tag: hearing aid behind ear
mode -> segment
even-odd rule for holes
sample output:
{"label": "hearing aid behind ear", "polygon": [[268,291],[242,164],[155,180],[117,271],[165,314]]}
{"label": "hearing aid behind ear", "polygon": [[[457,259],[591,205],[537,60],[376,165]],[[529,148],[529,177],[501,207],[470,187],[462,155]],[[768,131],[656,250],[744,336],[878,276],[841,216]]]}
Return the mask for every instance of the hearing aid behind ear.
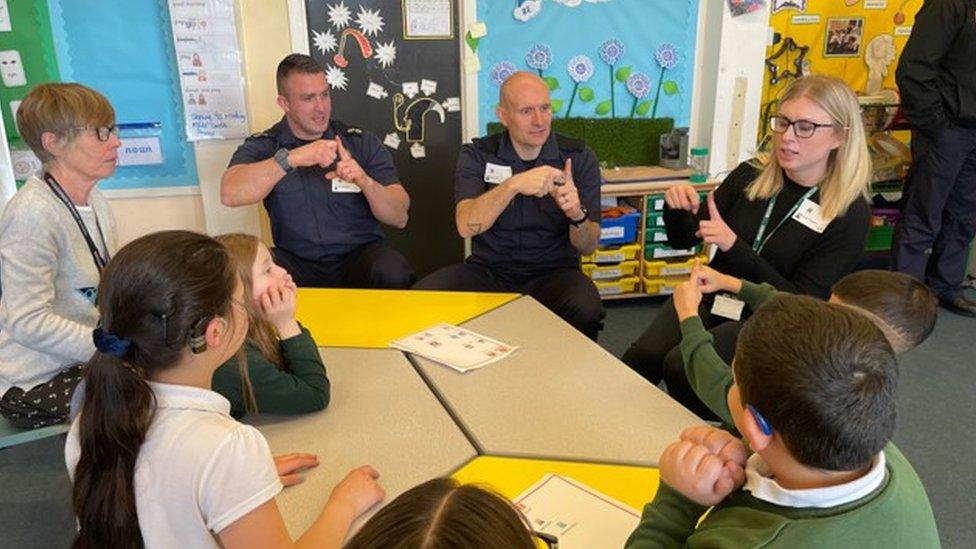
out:
{"label": "hearing aid behind ear", "polygon": [[208,316],[204,316],[195,322],[191,330],[188,342],[192,352],[195,354],[200,354],[207,350],[206,335],[206,328],[209,321],[212,317]]}
{"label": "hearing aid behind ear", "polygon": [[767,436],[771,436],[773,434],[773,430],[770,425],[764,417],[755,407],[751,405],[747,405],[747,409],[752,415],[759,427],[762,433]]}

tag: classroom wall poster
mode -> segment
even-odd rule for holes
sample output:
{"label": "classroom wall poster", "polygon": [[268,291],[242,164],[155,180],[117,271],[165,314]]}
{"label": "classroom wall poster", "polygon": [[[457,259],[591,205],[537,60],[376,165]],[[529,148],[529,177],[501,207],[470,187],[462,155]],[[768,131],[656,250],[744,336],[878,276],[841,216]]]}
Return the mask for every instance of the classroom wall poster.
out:
{"label": "classroom wall poster", "polygon": [[672,117],[676,126],[686,126],[689,122],[699,0],[671,0],[650,2],[646,0],[552,0],[522,0],[518,2],[478,1],[477,20],[483,23],[486,34],[476,39],[472,34],[468,40],[471,59],[478,59],[477,68],[470,63],[465,69],[470,72],[479,71],[479,124],[483,133],[488,123],[496,121],[495,107],[501,82],[516,70],[532,71],[544,78],[550,87],[555,117],[610,118]]}
{"label": "classroom wall poster", "polygon": [[170,15],[184,108],[187,139],[192,140],[240,138],[249,135],[244,97],[241,55],[237,35],[233,0],[169,0]]}

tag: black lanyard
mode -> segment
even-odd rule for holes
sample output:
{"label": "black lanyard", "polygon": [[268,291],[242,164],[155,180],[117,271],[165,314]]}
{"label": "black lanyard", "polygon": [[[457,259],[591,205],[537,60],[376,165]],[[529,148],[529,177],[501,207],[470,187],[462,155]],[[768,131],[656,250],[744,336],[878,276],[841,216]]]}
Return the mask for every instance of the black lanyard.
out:
{"label": "black lanyard", "polygon": [[99,223],[97,213],[95,216],[95,222],[102,244],[105,248],[105,257],[92,238],[85,223],[70,198],[54,177],[48,173],[44,173],[46,183],[55,195],[65,206],[74,219],[86,242],[99,275],[108,262],[108,248],[106,243]]}

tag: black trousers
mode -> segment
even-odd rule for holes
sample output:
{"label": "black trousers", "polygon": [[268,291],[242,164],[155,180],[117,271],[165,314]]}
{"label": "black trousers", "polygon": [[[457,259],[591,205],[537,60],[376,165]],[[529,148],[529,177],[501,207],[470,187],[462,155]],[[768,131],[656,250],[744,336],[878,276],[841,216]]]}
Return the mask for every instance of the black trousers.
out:
{"label": "black trousers", "polygon": [[0,414],[16,427],[32,429],[66,422],[69,416],[69,406],[74,390],[84,376],[84,366],[80,364],[63,370],[49,381],[26,391],[17,387],[10,388],[0,399]]}
{"label": "black trousers", "polygon": [[414,289],[496,292],[514,292],[530,295],[553,312],[595,342],[602,327],[605,314],[599,294],[593,282],[577,268],[561,268],[542,274],[521,275],[499,272],[479,264],[463,263],[446,267],[432,273],[417,283]]}
{"label": "black trousers", "polygon": [[[643,377],[652,383],[657,385],[663,378],[670,396],[703,419],[718,419],[698,398],[688,381],[682,356],[680,350],[681,335],[679,322],[673,304],[673,299],[668,299],[650,325],[623,355],[622,361]],[[741,323],[715,316],[710,314],[711,300],[707,300],[699,309],[700,318],[713,337],[715,348],[718,354],[727,364],[731,364]]]}
{"label": "black trousers", "polygon": [[903,217],[896,227],[892,246],[892,262],[895,270],[911,275],[927,283],[942,300],[952,300],[960,295],[965,275],[969,246],[976,232],[976,129],[949,127],[933,137],[914,130],[911,139],[913,162],[906,184]]}
{"label": "black trousers", "polygon": [[305,287],[330,287],[404,289],[410,288],[416,279],[413,270],[403,255],[383,242],[376,242],[359,247],[345,256],[334,261],[312,261],[301,258],[281,248],[272,249],[274,261],[290,273],[298,286]]}

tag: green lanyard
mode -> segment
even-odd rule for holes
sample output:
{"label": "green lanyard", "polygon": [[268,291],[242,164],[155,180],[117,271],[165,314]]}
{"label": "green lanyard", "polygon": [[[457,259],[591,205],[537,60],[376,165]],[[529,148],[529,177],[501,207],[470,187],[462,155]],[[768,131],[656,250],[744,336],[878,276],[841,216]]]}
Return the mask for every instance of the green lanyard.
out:
{"label": "green lanyard", "polygon": [[763,240],[774,206],[778,197],[778,193],[771,198],[766,209],[755,238],[752,248],[757,254],[760,253],[765,245],[774,233],[790,218],[795,214],[804,201],[808,199],[817,192],[818,188],[816,186],[809,189],[770,232],[768,236]]}

